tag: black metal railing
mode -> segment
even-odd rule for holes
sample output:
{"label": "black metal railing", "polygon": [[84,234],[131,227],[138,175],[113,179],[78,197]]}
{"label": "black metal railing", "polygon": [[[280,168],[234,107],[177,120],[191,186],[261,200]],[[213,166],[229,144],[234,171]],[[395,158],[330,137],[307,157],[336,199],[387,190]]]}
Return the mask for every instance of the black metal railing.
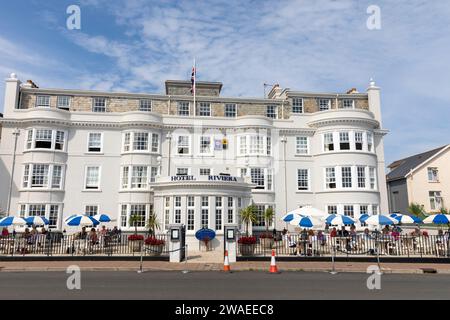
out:
{"label": "black metal railing", "polygon": [[355,236],[339,237],[330,237],[328,234],[321,237],[298,234],[291,234],[289,238],[285,236],[272,238],[261,235],[254,235],[255,244],[251,244],[250,238],[245,241],[238,241],[238,255],[243,256],[270,256],[274,249],[277,256],[329,256],[333,255],[338,256],[366,256],[383,255],[403,257],[450,257],[450,242],[448,237],[435,235],[429,236],[413,236],[409,235],[391,236],[376,234],[359,234]]}
{"label": "black metal railing", "polygon": [[141,240],[133,240],[129,239],[130,234],[110,234],[91,237],[88,235],[82,237],[78,234],[71,235],[51,234],[39,234],[26,236],[21,235],[0,237],[0,256],[38,255],[39,256],[84,256],[88,255],[109,256],[117,255],[128,256],[141,255],[141,250],[145,256],[168,255],[169,243],[169,239],[167,234],[161,234],[154,236],[158,241],[146,241],[149,235],[142,235]]}

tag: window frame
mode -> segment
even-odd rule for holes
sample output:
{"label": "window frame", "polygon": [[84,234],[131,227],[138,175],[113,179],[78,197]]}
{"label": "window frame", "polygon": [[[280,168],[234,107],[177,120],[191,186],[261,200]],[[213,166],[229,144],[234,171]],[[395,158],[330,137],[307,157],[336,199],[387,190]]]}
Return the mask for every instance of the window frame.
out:
{"label": "window frame", "polygon": [[[59,96],[57,96],[57,101],[56,106],[58,109],[65,110],[70,110],[72,99],[72,97],[71,96],[61,95]],[[60,99],[63,99],[61,98],[67,99],[68,104],[63,106],[61,105],[60,104]]]}
{"label": "window frame", "polygon": [[[83,191],[88,192],[96,192],[101,191],[101,178],[102,166],[93,164],[94,165],[86,165],[85,168],[84,180],[83,187]],[[96,187],[92,187],[88,186],[88,172],[90,168],[98,168],[97,182],[97,186]]]}
{"label": "window frame", "polygon": [[[98,154],[102,154],[103,152],[103,132],[88,132],[87,137],[87,153]],[[93,151],[89,149],[93,148],[95,147],[91,146],[92,141],[91,140],[91,135],[100,135],[98,151]]]}
{"label": "window frame", "polygon": [[[311,187],[310,174],[310,169],[308,168],[297,168],[297,192],[306,192],[310,191]],[[306,172],[306,175],[303,174],[302,177],[307,177],[306,178],[306,180],[303,178],[304,179],[300,179],[300,172],[302,171]],[[306,186],[304,185],[305,181],[306,181]],[[301,183],[303,183],[303,184],[301,187]]]}
{"label": "window frame", "polygon": [[[292,113],[295,114],[304,114],[304,99],[302,98],[293,98],[292,101]],[[302,103],[298,104],[299,100]]]}
{"label": "window frame", "polygon": [[[319,112],[328,111],[331,109],[331,99],[329,98],[322,98],[318,99],[318,110]],[[323,106],[322,102],[326,101],[327,103],[326,109],[324,109],[324,104]]]}
{"label": "window frame", "polygon": [[278,119],[278,106],[276,105],[267,105],[266,108],[266,117],[272,119]]}
{"label": "window frame", "polygon": [[[92,112],[97,113],[106,113],[107,111],[107,98],[105,97],[93,97],[92,100]],[[103,105],[99,105],[98,102],[102,101],[100,100],[103,100]]]}
{"label": "window frame", "polygon": [[[36,98],[36,102],[35,107],[38,108],[51,108],[51,96],[49,95],[37,95]],[[42,101],[39,100],[44,98],[46,99],[48,103],[46,104],[42,104]]]}
{"label": "window frame", "polygon": [[200,117],[210,117],[212,116],[212,112],[211,103],[209,102],[197,102],[197,111],[196,115]]}
{"label": "window frame", "polygon": [[[236,118],[237,116],[237,104],[233,103],[226,103],[224,106],[224,116],[227,118]],[[230,112],[229,108],[232,107],[233,110]]]}
{"label": "window frame", "polygon": [[152,112],[153,110],[153,101],[150,99],[140,99],[139,102],[139,111],[142,112]]}
{"label": "window frame", "polygon": [[[308,136],[296,136],[296,155],[309,155],[310,153],[310,140]],[[306,142],[306,144],[302,143],[299,144],[299,140],[300,142],[303,138]],[[307,152],[298,152],[302,150]]]}

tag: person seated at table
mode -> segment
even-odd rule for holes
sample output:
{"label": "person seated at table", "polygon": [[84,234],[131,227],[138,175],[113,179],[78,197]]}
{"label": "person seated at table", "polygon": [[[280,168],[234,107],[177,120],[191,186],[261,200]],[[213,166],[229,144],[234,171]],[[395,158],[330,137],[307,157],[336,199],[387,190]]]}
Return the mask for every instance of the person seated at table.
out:
{"label": "person seated at table", "polygon": [[76,239],[79,240],[85,240],[87,238],[87,234],[86,227],[82,227],[82,230],[76,235]]}
{"label": "person seated at table", "polygon": [[394,227],[390,235],[391,235],[391,238],[392,236],[394,240],[399,240],[400,236],[400,231],[399,233],[398,228]]}
{"label": "person seated at table", "polygon": [[411,236],[416,237],[418,237],[422,235],[419,228],[415,228],[413,232],[411,232]]}
{"label": "person seated at table", "polygon": [[320,229],[317,234],[317,239],[321,245],[325,245],[326,241],[326,237],[324,233],[323,233]]}
{"label": "person seated at table", "polygon": [[38,234],[38,231],[35,225],[33,225],[32,228],[31,232],[30,232],[32,236],[34,236]]}
{"label": "person seated at table", "polygon": [[95,228],[92,228],[90,232],[89,231],[88,240],[93,244],[99,243],[98,242],[98,236],[96,231]]}
{"label": "person seated at table", "polygon": [[370,232],[368,228],[365,228],[363,232],[362,237],[364,239],[370,239],[371,237]]}
{"label": "person seated at table", "polygon": [[330,232],[330,237],[334,238],[332,237],[337,237],[337,231],[335,227],[334,226]]}
{"label": "person seated at table", "polygon": [[9,237],[9,232],[7,228],[5,226],[2,230],[1,237],[5,238]]}
{"label": "person seated at table", "polygon": [[349,236],[349,232],[347,231],[345,226],[343,226],[342,225],[341,230],[338,231],[338,236],[341,237],[347,237]]}
{"label": "person seated at table", "polygon": [[384,225],[386,226],[382,229],[382,235],[389,235],[390,231],[390,229],[388,225]]}
{"label": "person seated at table", "polygon": [[107,231],[106,226],[103,225],[99,232],[100,236],[105,236],[107,235]]}
{"label": "person seated at table", "polygon": [[45,227],[42,227],[41,230],[41,234],[45,235],[46,233],[47,235],[47,229],[46,231]]}

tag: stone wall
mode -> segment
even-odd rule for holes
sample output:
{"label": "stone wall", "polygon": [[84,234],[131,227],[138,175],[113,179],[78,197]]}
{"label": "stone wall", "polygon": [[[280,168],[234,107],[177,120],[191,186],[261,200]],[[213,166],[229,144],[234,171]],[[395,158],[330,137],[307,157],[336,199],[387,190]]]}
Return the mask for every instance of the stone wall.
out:
{"label": "stone wall", "polygon": [[[108,97],[106,100],[106,112],[126,112],[139,110],[139,98],[119,97]],[[237,109],[237,116],[257,115],[262,116],[266,116],[267,106],[272,104],[268,100],[267,103],[236,103]],[[71,96],[70,110],[74,112],[92,112],[93,97],[81,96]],[[319,98],[309,97],[303,99],[303,107],[305,113],[313,113],[319,111]],[[161,114],[167,114],[168,110],[169,100],[165,100],[162,98],[152,100],[152,108],[153,112]],[[20,105],[22,109],[34,108],[36,104],[36,94],[23,93]],[[213,117],[224,117],[225,106],[226,102],[211,102],[211,111]],[[368,98],[354,98],[355,102],[355,109],[369,110]],[[292,113],[292,100],[290,97],[284,104],[284,119],[288,119]],[[178,100],[172,98],[170,102],[169,115],[177,115],[177,108]],[[336,99],[331,98],[331,109],[342,108],[343,99],[338,99],[338,106],[336,106]],[[273,105],[278,105],[278,118],[282,119],[282,105],[275,99]],[[50,98],[51,107],[56,109],[57,100],[57,96],[53,94]],[[191,110],[191,114],[195,114],[195,110]]]}

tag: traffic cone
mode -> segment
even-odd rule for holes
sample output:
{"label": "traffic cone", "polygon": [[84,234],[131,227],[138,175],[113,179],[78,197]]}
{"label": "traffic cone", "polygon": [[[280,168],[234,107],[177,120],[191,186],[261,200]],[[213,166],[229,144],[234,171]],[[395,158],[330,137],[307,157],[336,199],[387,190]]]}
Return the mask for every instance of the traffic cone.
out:
{"label": "traffic cone", "polygon": [[271,263],[269,271],[269,273],[279,273],[278,269],[276,265],[275,254],[275,250],[272,250]]}
{"label": "traffic cone", "polygon": [[228,250],[225,250],[224,265],[224,267],[223,271],[227,272],[231,272],[231,270],[229,262],[228,254]]}

